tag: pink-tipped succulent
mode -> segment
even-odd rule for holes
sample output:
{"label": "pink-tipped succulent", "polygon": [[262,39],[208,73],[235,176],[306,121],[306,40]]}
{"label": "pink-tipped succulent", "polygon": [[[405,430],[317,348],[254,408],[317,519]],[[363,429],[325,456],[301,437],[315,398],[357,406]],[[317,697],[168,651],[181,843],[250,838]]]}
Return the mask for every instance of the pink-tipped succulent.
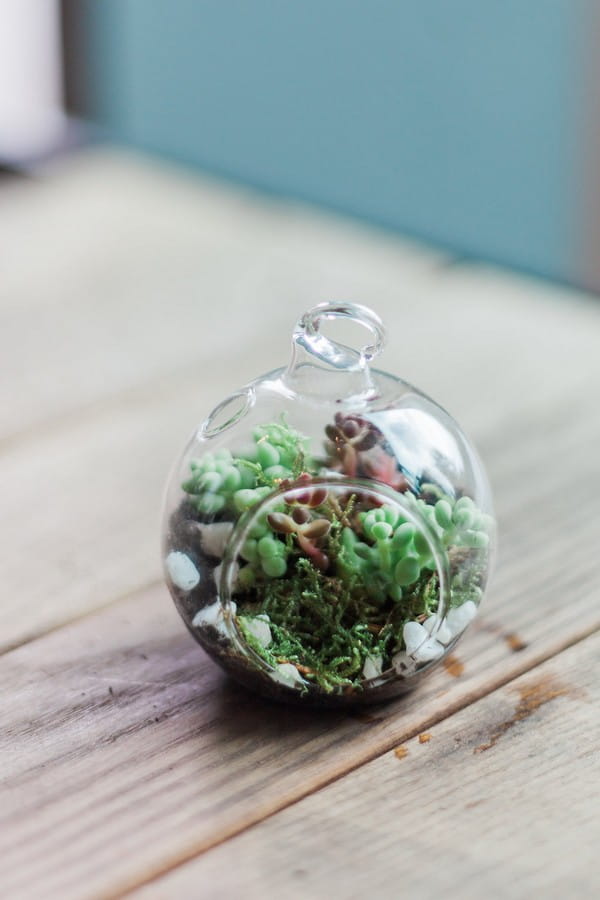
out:
{"label": "pink-tipped succulent", "polygon": [[345,415],[338,413],[335,417],[335,424],[328,425],[325,430],[327,435],[326,450],[334,461],[334,466],[349,477],[364,477],[379,481],[401,492],[408,488],[408,482],[398,468],[394,457],[387,453],[382,445],[384,441],[383,435],[371,422],[357,415]]}
{"label": "pink-tipped succulent", "polygon": [[328,556],[317,546],[317,542],[326,536],[329,532],[331,524],[326,518],[312,518],[308,507],[297,505],[291,515],[275,512],[268,515],[267,520],[270,527],[275,533],[286,535],[294,533],[299,545],[316,568],[322,572],[326,572],[330,563]]}
{"label": "pink-tipped succulent", "polygon": [[409,483],[405,476],[397,467],[395,459],[383,450],[382,446],[376,446],[361,458],[360,474],[366,477],[383,483],[391,487],[398,492],[405,492],[409,487]]}
{"label": "pink-tipped succulent", "polygon": [[327,425],[325,431],[329,440],[326,445],[326,449],[333,458],[337,457],[342,471],[349,477],[356,477],[359,473],[359,454],[372,448],[378,443],[378,432],[370,422],[356,415],[344,415],[338,412],[335,417],[335,424]]}
{"label": "pink-tipped succulent", "polygon": [[[294,483],[282,482],[284,487],[293,486],[294,489],[283,495],[287,505],[303,507],[314,509],[324,504],[327,499],[328,495],[327,489],[313,483],[312,476],[304,471]],[[302,491],[297,489],[302,487]]]}

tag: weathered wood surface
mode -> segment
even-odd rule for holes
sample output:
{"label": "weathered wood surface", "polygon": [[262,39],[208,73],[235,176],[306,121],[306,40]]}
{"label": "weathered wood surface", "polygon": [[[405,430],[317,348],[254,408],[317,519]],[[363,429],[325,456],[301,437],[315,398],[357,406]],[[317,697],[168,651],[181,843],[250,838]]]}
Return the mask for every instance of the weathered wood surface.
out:
{"label": "weathered wood surface", "polygon": [[[479,268],[460,266],[381,234],[256,199],[117,156],[85,155],[41,185],[15,187],[3,194],[0,209],[0,489],[3,496],[1,646],[0,672],[5,688],[0,708],[2,895],[27,898],[116,896],[204,852],[219,867],[229,845],[215,846],[337,778],[350,789],[365,763],[437,722],[452,730],[455,713],[581,640],[599,626],[600,463],[595,448],[600,444],[600,307],[571,293]],[[185,633],[159,580],[158,514],[165,471],[193,424],[236,385],[286,360],[290,326],[303,308],[332,295],[374,304],[388,324],[391,342],[381,364],[414,382],[447,406],[476,438],[492,477],[501,527],[501,555],[486,611],[459,648],[455,669],[435,674],[415,696],[367,714],[309,714],[264,704],[233,689]],[[361,828],[360,804],[348,827]]]}
{"label": "weathered wood surface", "polygon": [[426,900],[447,896],[466,898],[596,898],[600,892],[600,874],[597,864],[600,819],[597,790],[600,779],[600,730],[597,713],[600,696],[600,638],[596,635],[431,728],[330,786],[131,895],[138,900],[164,900],[175,897],[207,896],[217,900],[240,896],[253,900],[266,897],[307,898],[417,897]]}
{"label": "weathered wood surface", "polygon": [[[578,487],[594,479],[593,456],[582,470],[559,469],[549,497],[541,492],[535,503],[517,475],[521,458],[516,444],[512,467],[503,458],[506,486],[500,498],[500,514],[515,510],[505,537],[509,547],[485,613],[457,651],[455,670],[436,673],[414,696],[366,714],[310,714],[266,705],[230,687],[182,629],[162,587],[150,589],[5,655],[0,661],[0,676],[11,689],[4,705],[5,789],[2,806],[6,824],[0,844],[7,887],[16,894],[70,896],[99,896],[121,891],[203,851],[432,725],[584,637],[600,625],[598,604],[600,521],[592,514],[596,498]],[[593,446],[600,435],[585,429],[572,435],[582,445]],[[24,865],[34,846],[35,859]]]}
{"label": "weathered wood surface", "polygon": [[258,701],[229,685],[183,633],[166,603],[161,589],[112,607],[5,656],[0,667],[4,684],[11,686],[2,728],[3,781],[0,848],[4,888],[12,896],[100,896],[118,893],[210,847],[436,723],[579,637],[598,624],[580,612],[579,632],[558,636],[550,624],[540,637],[531,625],[516,634],[530,646],[515,653],[507,636],[486,619],[464,642],[457,656],[461,676],[440,670],[414,696],[380,709],[351,715],[284,710]]}

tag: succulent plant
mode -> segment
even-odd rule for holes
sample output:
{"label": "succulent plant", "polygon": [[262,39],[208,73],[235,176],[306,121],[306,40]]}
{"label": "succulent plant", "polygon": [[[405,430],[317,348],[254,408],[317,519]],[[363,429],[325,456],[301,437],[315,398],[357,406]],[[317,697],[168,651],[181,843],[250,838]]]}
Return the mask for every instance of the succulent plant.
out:
{"label": "succulent plant", "polygon": [[334,462],[338,458],[340,470],[350,477],[354,477],[358,474],[359,464],[359,454],[372,448],[377,444],[379,437],[379,432],[369,421],[356,415],[345,415],[337,413],[333,424],[326,426],[326,434],[329,440],[326,444],[326,450]]}
{"label": "succulent plant", "polygon": [[299,433],[285,424],[273,423],[255,428],[253,434],[254,443],[234,456],[229,449],[220,449],[215,454],[207,453],[200,459],[190,461],[190,476],[183,482],[182,487],[194,507],[203,515],[210,516],[225,513],[240,513],[251,507],[282,482],[292,481],[303,468],[306,457],[305,441]]}
{"label": "succulent plant", "polygon": [[294,535],[300,548],[319,571],[326,572],[330,563],[329,557],[319,548],[318,542],[327,536],[331,528],[331,522],[325,518],[313,518],[307,506],[296,506],[291,515],[275,512],[268,515],[268,523],[272,530],[278,534],[289,535]]}
{"label": "succulent plant", "polygon": [[337,469],[348,477],[360,477],[369,478],[384,483],[398,491],[407,490],[409,483],[405,476],[398,468],[395,457],[386,451],[385,439],[381,431],[369,420],[360,416],[338,413],[335,417],[334,423],[327,426],[325,430],[328,439],[325,444],[325,449],[328,456],[330,468]]}

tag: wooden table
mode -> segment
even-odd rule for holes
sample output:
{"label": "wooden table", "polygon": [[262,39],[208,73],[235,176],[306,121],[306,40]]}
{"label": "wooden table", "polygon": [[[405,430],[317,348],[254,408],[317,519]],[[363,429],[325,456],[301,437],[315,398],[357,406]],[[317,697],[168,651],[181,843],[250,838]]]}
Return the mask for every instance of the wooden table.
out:
{"label": "wooden table", "polygon": [[[385,233],[235,190],[116,152],[100,151],[76,156],[33,180],[4,183],[0,189],[1,464],[3,599],[1,610],[1,896],[9,898],[209,898],[598,897],[598,642],[600,567],[600,306],[595,299],[429,251]],[[501,552],[489,600],[452,659],[414,694],[389,705],[354,713],[296,711],[268,704],[235,689],[188,636],[160,579],[159,508],[167,470],[190,430],[219,399],[250,378],[286,361],[290,328],[302,310],[329,297],[373,305],[389,326],[389,346],[381,365],[423,388],[451,411],[475,439],[491,474],[500,524]]]}

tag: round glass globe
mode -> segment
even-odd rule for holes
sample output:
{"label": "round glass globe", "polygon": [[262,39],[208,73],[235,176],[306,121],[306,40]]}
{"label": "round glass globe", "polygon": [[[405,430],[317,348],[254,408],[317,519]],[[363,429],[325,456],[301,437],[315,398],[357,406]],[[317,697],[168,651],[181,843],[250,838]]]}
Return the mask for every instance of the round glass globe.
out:
{"label": "round glass globe", "polygon": [[[293,331],[291,364],[257,379],[226,399],[200,424],[175,466],[168,485],[163,526],[163,553],[166,581],[187,627],[207,652],[238,680],[268,697],[330,705],[380,701],[411,688],[448,654],[477,613],[491,569],[496,533],[488,482],[477,453],[455,421],[437,404],[409,384],[369,365],[383,347],[383,324],[371,310],[354,304],[324,303],[304,314]],[[329,319],[349,319],[370,331],[370,343],[357,351],[325,337],[322,326]]]}

